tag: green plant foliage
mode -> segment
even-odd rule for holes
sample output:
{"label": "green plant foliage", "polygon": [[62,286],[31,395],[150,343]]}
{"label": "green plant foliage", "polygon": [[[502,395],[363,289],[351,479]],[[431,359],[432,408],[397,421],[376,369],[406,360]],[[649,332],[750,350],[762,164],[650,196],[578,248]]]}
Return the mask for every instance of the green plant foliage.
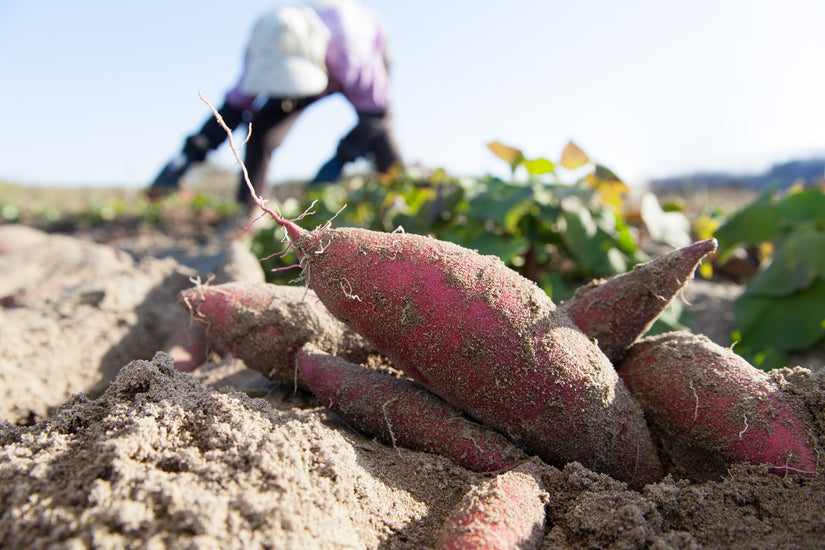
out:
{"label": "green plant foliage", "polygon": [[214,193],[186,191],[172,193],[158,200],[149,200],[144,194],[133,189],[117,188],[67,188],[29,187],[10,184],[0,181],[0,223],[21,223],[53,231],[67,231],[78,228],[101,227],[111,224],[133,226],[138,223],[159,224],[176,224],[184,220],[196,225],[216,227],[240,212],[240,207],[234,199],[234,193],[230,198],[218,196]]}
{"label": "green plant foliage", "polygon": [[732,217],[716,231],[721,254],[729,254],[738,246],[759,246],[765,249],[773,249],[773,253],[763,261],[759,271],[735,303],[736,330],[733,336],[738,343],[733,349],[757,366],[766,370],[782,366],[790,353],[822,344],[825,340],[825,195],[819,187],[805,189],[792,189],[783,197],[771,191],[762,195]]}
{"label": "green plant foliage", "polygon": [[775,201],[773,191],[767,191],[758,197],[750,204],[735,214],[714,233],[719,245],[718,255],[722,261],[735,251],[736,247],[754,245],[773,240],[780,232],[780,213]]}
{"label": "green plant foliage", "polygon": [[678,247],[688,246],[692,241],[690,220],[679,210],[667,210],[660,205],[656,196],[651,193],[644,193],[641,202],[641,216],[652,238],[656,241],[671,244]]}
{"label": "green plant foliage", "polygon": [[[509,165],[514,177],[509,181],[490,176],[478,178],[452,178],[442,170],[431,172],[410,170],[379,177],[356,177],[320,188],[308,187],[303,203],[315,201],[311,213],[302,219],[303,227],[316,227],[335,217],[335,224],[387,231],[402,227],[407,232],[432,235],[502,259],[507,265],[540,284],[555,300],[567,299],[577,286],[595,277],[605,277],[626,271],[637,263],[648,259],[639,247],[635,230],[629,226],[620,209],[604,200],[602,189],[586,177],[597,172],[603,177],[619,178],[605,168],[591,163],[591,171],[571,183],[560,182],[553,162],[546,159],[528,159],[517,149],[496,142],[489,147]],[[296,262],[293,254],[266,259],[265,265],[273,282],[286,282],[298,275],[281,269]],[[262,257],[284,247],[275,237],[281,232],[261,231],[252,244],[253,252]],[[516,181],[515,174],[523,166],[528,174],[525,181]],[[301,213],[285,209],[284,215],[295,217]]]}

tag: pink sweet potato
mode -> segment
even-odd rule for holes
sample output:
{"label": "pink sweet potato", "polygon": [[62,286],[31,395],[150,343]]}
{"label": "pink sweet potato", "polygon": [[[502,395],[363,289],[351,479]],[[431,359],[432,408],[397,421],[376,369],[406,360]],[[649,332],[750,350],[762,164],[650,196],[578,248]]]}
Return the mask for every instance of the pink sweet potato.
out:
{"label": "pink sweet potato", "polygon": [[811,442],[808,413],[793,394],[783,391],[778,378],[757,369],[731,350],[718,345],[704,337],[685,332],[673,332],[642,339],[633,345],[618,369],[631,391],[643,405],[657,437],[661,438],[666,460],[676,472],[697,479],[720,476],[725,473],[727,465],[734,462],[771,465],[774,473],[786,473],[798,471],[812,472],[816,469],[817,459]]}
{"label": "pink sweet potato", "polygon": [[290,385],[297,381],[299,387],[305,387],[295,368],[295,352],[309,341],[324,350],[356,362],[364,361],[373,348],[369,343],[331,315],[320,302],[314,292],[305,288],[275,285],[258,282],[236,282],[213,286],[198,286],[182,291],[178,299],[180,305],[190,313],[220,345],[240,359],[250,368],[260,372],[269,378]]}
{"label": "pink sweet potato", "polygon": [[521,467],[501,474],[469,492],[456,507],[447,519],[440,532],[436,546],[436,550],[468,550],[483,549],[488,550],[533,549],[538,548],[544,538],[545,524],[545,506],[548,496],[541,486],[538,476],[530,462]]}
{"label": "pink sweet potato", "polygon": [[473,422],[460,411],[415,382],[386,375],[322,352],[316,347],[309,344],[297,352],[296,362],[308,386],[324,405],[339,413],[350,425],[378,438],[385,443],[448,457],[460,465],[473,471],[488,472],[509,469],[527,460],[527,455],[505,437],[492,429]]}
{"label": "pink sweet potato", "polygon": [[482,255],[451,243],[413,234],[377,232],[352,228],[321,228],[309,233],[288,220],[276,219],[287,231],[310,285],[331,312],[369,340],[400,369],[452,404],[531,449],[550,464],[559,465],[573,461],[638,485],[660,478],[661,467],[641,411],[603,353],[536,285],[505,266],[498,258]]}
{"label": "pink sweet potato", "polygon": [[[536,285],[505,266],[498,258],[484,256],[453,244],[421,236],[324,226],[309,232],[267,207],[246,176],[247,185],[259,207],[285,229],[292,248],[296,251],[307,281],[330,311],[375,345],[380,353],[436,394],[486,424],[523,443],[547,461],[555,465],[575,461],[638,486],[658,479],[663,472],[642,413],[604,354]],[[224,125],[233,152],[240,163],[230,129]],[[224,124],[219,113],[212,107],[219,123]]]}
{"label": "pink sweet potato", "polygon": [[663,255],[647,263],[638,265],[630,271],[607,280],[602,279],[594,281],[578,289],[573,297],[560,306],[583,332],[596,341],[600,348],[614,364],[620,360],[632,344],[644,335],[665,309],[692,278],[695,270],[702,258],[716,250],[717,244],[715,239],[707,239]]}

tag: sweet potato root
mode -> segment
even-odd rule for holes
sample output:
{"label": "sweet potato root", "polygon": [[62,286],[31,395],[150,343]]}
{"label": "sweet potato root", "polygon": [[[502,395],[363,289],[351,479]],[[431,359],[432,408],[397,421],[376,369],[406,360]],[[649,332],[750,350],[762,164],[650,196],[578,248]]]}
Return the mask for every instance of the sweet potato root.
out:
{"label": "sweet potato root", "polygon": [[490,550],[531,549],[538,548],[544,538],[545,524],[545,506],[548,496],[541,487],[538,475],[533,471],[531,462],[520,467],[501,474],[469,492],[456,507],[447,519],[440,532],[436,546],[436,550],[468,550],[481,549]]}
{"label": "sweet potato root", "polygon": [[614,364],[620,360],[632,344],[644,335],[665,309],[692,278],[695,270],[702,258],[716,250],[717,244],[715,239],[707,239],[663,255],[647,263],[638,265],[630,271],[607,280],[602,279],[594,281],[578,289],[573,297],[560,306],[583,332],[596,341],[600,348]]}
{"label": "sweet potato root", "polygon": [[386,375],[322,352],[309,343],[297,352],[296,361],[308,386],[324,405],[337,412],[352,426],[377,437],[385,443],[444,456],[473,471],[488,472],[509,469],[527,460],[527,455],[501,434],[485,426],[473,422],[460,411],[415,382]]}
{"label": "sweet potato root", "polygon": [[275,220],[285,227],[312,288],[331,312],[369,340],[398,367],[455,406],[528,447],[554,466],[576,460],[594,469],[638,485],[660,478],[661,468],[641,411],[605,356],[537,286],[505,266],[498,258],[480,255],[457,245],[422,236],[400,233],[384,233],[352,228],[321,228],[309,233],[288,220]]}
{"label": "sweet potato root", "polygon": [[[603,353],[536,285],[505,266],[498,258],[484,256],[451,243],[404,233],[382,233],[352,228],[331,229],[328,224],[309,232],[268,207],[246,177],[248,187],[259,207],[285,230],[291,246],[296,252],[306,278],[328,310],[374,344],[380,353],[435,393],[477,419],[524,443],[552,465],[575,461],[638,486],[660,478],[662,470],[641,411]],[[232,150],[241,162],[229,128],[224,125]],[[222,116],[212,108],[222,126]]]}
{"label": "sweet potato root", "polygon": [[311,290],[298,287],[275,285],[257,282],[236,282],[213,286],[198,286],[182,291],[178,299],[180,305],[190,313],[221,346],[242,360],[250,368],[260,372],[269,378],[290,385],[297,381],[299,387],[306,388],[295,367],[295,352],[306,343],[312,342],[321,349],[356,362],[364,361],[374,349],[369,343],[331,315]]}
{"label": "sweet potato root", "polygon": [[715,344],[706,338],[686,332],[674,332],[645,338],[634,344],[618,368],[622,377],[644,408],[665,451],[666,461],[671,463],[676,472],[697,479],[723,475],[728,464],[741,461],[756,464],[769,464],[774,473],[811,472],[816,469],[817,460],[808,430],[809,423],[808,414],[794,396],[782,390],[776,379],[752,366],[731,350]]}

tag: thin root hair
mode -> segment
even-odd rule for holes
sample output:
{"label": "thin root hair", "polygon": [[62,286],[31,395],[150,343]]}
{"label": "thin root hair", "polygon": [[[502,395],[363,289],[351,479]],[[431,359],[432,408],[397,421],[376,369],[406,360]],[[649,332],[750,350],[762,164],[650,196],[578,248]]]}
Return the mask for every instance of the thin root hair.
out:
{"label": "thin root hair", "polygon": [[744,424],[744,428],[739,432],[739,439],[741,440],[746,432],[748,431],[749,427],[749,425],[747,415],[743,415]]}
{"label": "thin root hair", "polygon": [[[242,171],[244,181],[252,196],[254,201],[262,211],[270,216],[277,224],[282,225],[285,221],[277,205],[273,209],[267,208],[265,199],[256,193],[249,177],[248,171],[244,163],[241,159],[232,134],[232,130],[228,127],[220,114],[210,102],[204,97],[203,93],[199,91],[199,96],[201,100],[205,102],[212,111],[218,123],[225,131],[227,135],[229,145],[236,160]],[[250,122],[248,133],[244,141],[245,144],[251,135],[252,129],[252,125]]]}
{"label": "thin root hair", "polygon": [[313,215],[317,212],[313,210],[312,209],[318,201],[316,198],[299,216],[292,220],[293,222],[301,220],[307,216],[312,215]]}
{"label": "thin root hair", "polygon": [[[334,219],[346,208],[347,204],[344,204],[334,215],[321,226],[319,226],[320,231],[324,231],[330,228]],[[316,201],[312,203],[314,205]]]}
{"label": "thin root hair", "polygon": [[270,269],[271,272],[275,272],[284,271],[296,268],[300,268],[301,267],[299,263],[295,263],[288,266],[277,267],[275,268]]}
{"label": "thin root hair", "polygon": [[265,261],[277,256],[282,257],[286,255],[292,248],[292,245],[290,241],[284,249],[278,252],[275,252],[265,257],[259,259],[259,261]]}
{"label": "thin root hair", "polygon": [[[344,278],[339,284],[346,298],[350,300],[356,300],[360,302],[361,298],[356,294],[353,293],[352,286],[348,279]],[[346,288],[344,285],[345,281],[347,286]]]}
{"label": "thin root hair", "polygon": [[382,406],[382,411],[384,415],[384,419],[390,436],[393,448],[397,451],[398,455],[401,456],[400,450],[398,448],[396,442],[396,438],[392,428],[392,425],[388,415],[386,407],[399,399],[396,397],[385,402]]}

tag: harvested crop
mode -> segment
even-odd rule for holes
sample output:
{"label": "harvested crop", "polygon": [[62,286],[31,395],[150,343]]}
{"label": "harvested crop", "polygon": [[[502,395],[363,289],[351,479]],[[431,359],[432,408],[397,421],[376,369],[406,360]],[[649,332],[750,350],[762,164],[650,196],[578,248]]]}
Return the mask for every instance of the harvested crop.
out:
{"label": "harvested crop", "polygon": [[311,390],[325,405],[338,413],[352,426],[378,438],[385,443],[448,457],[460,465],[473,471],[486,472],[505,470],[527,460],[527,456],[503,435],[485,426],[475,423],[460,411],[415,382],[386,375],[322,352],[316,347],[309,344],[298,351],[296,360],[304,379]]}
{"label": "harvested crop", "polygon": [[694,478],[717,477],[725,473],[727,465],[734,462],[769,465],[774,473],[813,472],[817,467],[817,458],[809,429],[810,421],[804,406],[792,393],[783,391],[781,373],[768,374],[754,367],[731,350],[713,343],[705,337],[685,332],[673,332],[645,338],[634,344],[618,368],[621,375],[634,395],[643,405],[656,435],[660,439],[666,458],[676,472]]}
{"label": "harvested crop", "polygon": [[544,538],[545,524],[545,505],[549,496],[541,487],[538,474],[531,462],[517,468],[501,474],[470,491],[455,508],[443,525],[436,546],[437,550],[462,550],[481,549],[490,550],[531,549],[538,548]]}
{"label": "harvested crop", "polygon": [[[305,278],[329,311],[371,342],[394,365],[455,406],[527,447],[551,464],[559,465],[574,461],[638,486],[661,478],[662,469],[641,410],[601,350],[565,315],[539,287],[504,265],[499,258],[483,255],[451,243],[401,232],[386,233],[354,228],[331,228],[329,223],[310,232],[266,206],[246,177],[248,187],[260,209],[284,229],[290,246],[297,254]],[[236,159],[241,162],[229,129],[225,127]]]}
{"label": "harvested crop", "polygon": [[310,233],[282,219],[309,283],[330,312],[372,342],[397,367],[458,408],[525,445],[554,466],[576,461],[630,483],[642,484],[658,479],[662,471],[641,411],[603,353],[555,305],[538,286],[506,267],[497,257],[484,256],[454,244],[422,236],[402,233],[385,233],[353,228],[320,228]]}
{"label": "harvested crop", "polygon": [[600,348],[614,364],[621,359],[632,344],[644,335],[665,309],[693,277],[695,269],[703,258],[717,249],[716,239],[707,239],[663,255],[649,262],[635,266],[631,271],[613,277],[607,280],[599,279],[579,288],[571,299],[560,306],[583,332],[596,341]]}
{"label": "harvested crop", "polygon": [[305,387],[295,369],[295,352],[309,341],[321,349],[356,362],[364,361],[373,349],[366,341],[330,314],[312,291],[305,288],[269,284],[257,282],[235,282],[212,286],[198,286],[182,291],[178,299],[180,305],[190,313],[221,346],[242,360],[250,368],[260,372],[269,378],[290,385],[297,382],[299,387]]}

